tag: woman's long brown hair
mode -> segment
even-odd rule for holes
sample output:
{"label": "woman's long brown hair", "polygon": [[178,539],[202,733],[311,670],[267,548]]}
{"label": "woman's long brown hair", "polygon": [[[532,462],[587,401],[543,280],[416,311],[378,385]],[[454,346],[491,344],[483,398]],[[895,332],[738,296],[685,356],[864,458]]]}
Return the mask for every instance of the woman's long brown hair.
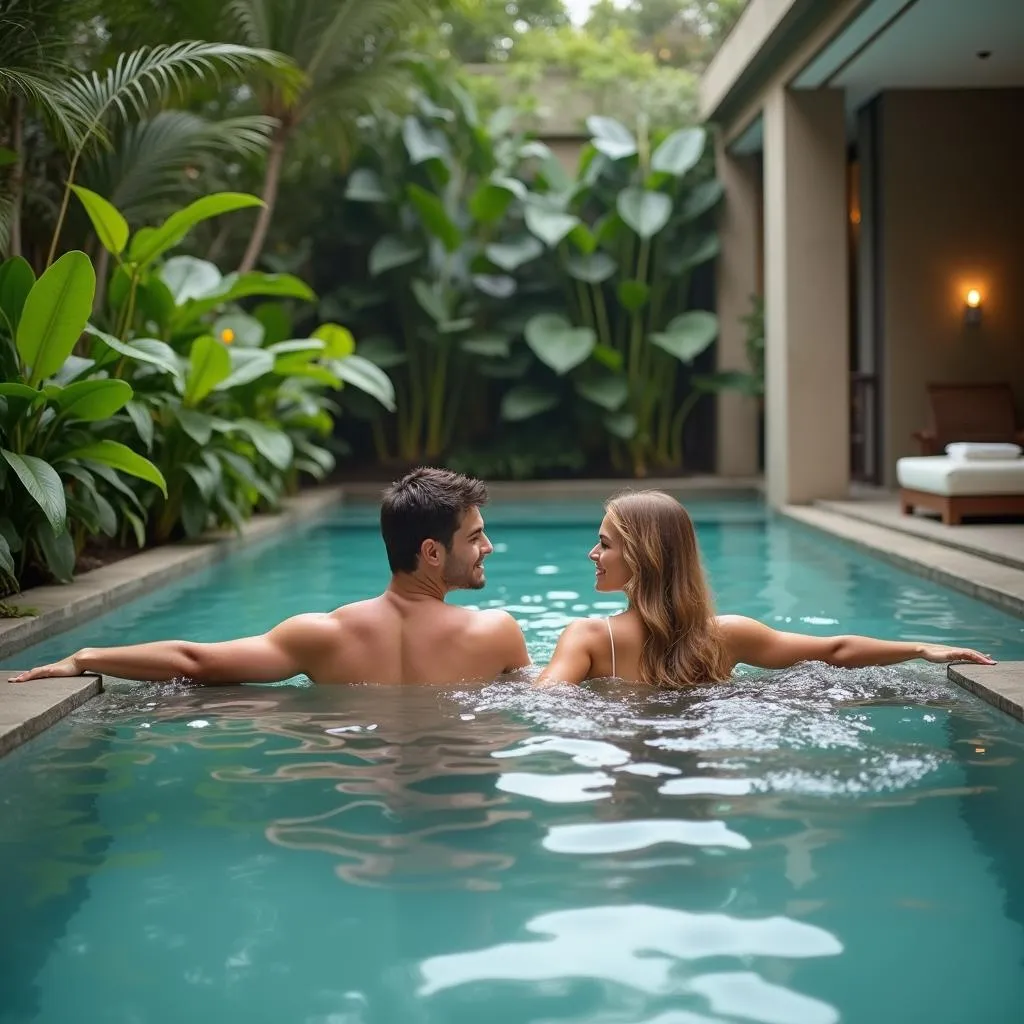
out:
{"label": "woman's long brown hair", "polygon": [[646,634],[640,658],[640,681],[676,690],[696,683],[728,680],[732,667],[720,630],[716,626],[715,612],[700,557],[694,528],[688,512],[674,499],[660,491],[629,491],[612,499],[605,507],[610,521],[622,539],[624,560],[631,576],[624,589],[631,606],[639,614]]}

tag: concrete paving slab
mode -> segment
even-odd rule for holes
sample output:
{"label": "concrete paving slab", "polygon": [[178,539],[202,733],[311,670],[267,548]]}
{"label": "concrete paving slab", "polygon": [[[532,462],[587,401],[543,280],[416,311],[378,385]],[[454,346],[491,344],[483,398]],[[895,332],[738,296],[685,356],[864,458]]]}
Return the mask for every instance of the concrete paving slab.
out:
{"label": "concrete paving slab", "polygon": [[0,671],[0,757],[5,755],[49,727],[102,690],[101,678],[96,675],[38,680],[22,684],[9,683],[10,676],[18,674],[13,671]]}
{"label": "concrete paving slab", "polygon": [[998,663],[992,666],[984,666],[971,664],[949,665],[947,674],[950,680],[978,695],[1001,710],[1024,722],[1024,661]]}

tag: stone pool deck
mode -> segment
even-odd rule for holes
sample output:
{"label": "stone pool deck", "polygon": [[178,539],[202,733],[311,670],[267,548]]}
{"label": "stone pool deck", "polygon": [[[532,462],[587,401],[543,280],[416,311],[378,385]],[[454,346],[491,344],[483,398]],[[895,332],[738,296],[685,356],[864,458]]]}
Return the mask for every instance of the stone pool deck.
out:
{"label": "stone pool deck", "polygon": [[13,684],[8,681],[14,672],[0,670],[0,757],[37,735],[101,691],[102,687],[101,678],[95,675],[39,680],[23,684]]}

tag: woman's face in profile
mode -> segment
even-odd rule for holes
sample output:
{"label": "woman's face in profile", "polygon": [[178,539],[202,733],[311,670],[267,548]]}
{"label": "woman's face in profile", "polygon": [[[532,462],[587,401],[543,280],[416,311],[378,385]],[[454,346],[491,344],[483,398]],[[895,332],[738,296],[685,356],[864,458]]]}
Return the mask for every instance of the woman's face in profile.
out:
{"label": "woman's face in profile", "polygon": [[606,515],[600,526],[598,543],[590,550],[589,557],[595,564],[595,589],[600,592],[613,592],[622,590],[630,577],[623,557],[621,537]]}

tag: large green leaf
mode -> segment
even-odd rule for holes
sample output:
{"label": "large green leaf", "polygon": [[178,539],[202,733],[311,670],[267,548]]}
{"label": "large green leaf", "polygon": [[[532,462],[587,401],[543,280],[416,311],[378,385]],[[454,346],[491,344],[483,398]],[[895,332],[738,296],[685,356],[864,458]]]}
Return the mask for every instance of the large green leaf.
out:
{"label": "large green leaf", "polygon": [[27,401],[32,402],[39,398],[41,393],[38,389],[30,387],[20,382],[7,382],[5,383],[0,383],[0,397],[13,397]]}
{"label": "large green leaf", "polygon": [[674,318],[667,326],[665,331],[653,333],[649,336],[651,342],[685,363],[689,363],[711,345],[718,333],[718,320],[714,313],[703,311],[690,311]]}
{"label": "large green leaf", "polygon": [[437,196],[416,184],[412,183],[406,186],[407,194],[427,231],[434,237],[438,239],[449,253],[456,252],[462,241],[462,233],[455,223],[450,219],[441,200]]}
{"label": "large green leaf", "polygon": [[414,117],[410,115],[404,119],[402,130],[403,140],[411,163],[415,165],[435,159],[445,161],[450,157],[450,150],[445,137],[438,129],[426,128]]}
{"label": "large green leaf", "polygon": [[221,342],[243,348],[259,348],[264,342],[265,330],[264,325],[253,316],[240,312],[231,312],[218,317],[214,323],[211,333]]}
{"label": "large green leaf", "polygon": [[50,386],[45,389],[47,396],[57,404],[65,417],[91,422],[108,419],[129,402],[133,394],[133,388],[123,380],[111,380],[86,380],[70,384],[66,387]]}
{"label": "large green leaf", "polygon": [[596,343],[596,334],[590,327],[573,327],[563,316],[556,314],[538,314],[531,318],[526,325],[524,332],[527,343],[540,360],[561,376],[585,361],[591,353]]}
{"label": "large green leaf", "polygon": [[348,180],[345,193],[346,198],[355,202],[386,202],[388,197],[379,177],[375,171],[365,168],[358,168],[351,173]]}
{"label": "large green leaf", "polygon": [[564,240],[567,235],[581,223],[575,215],[569,214],[535,205],[528,205],[525,209],[525,220],[527,228],[538,238],[550,248],[555,247]]}
{"label": "large green leaf", "polygon": [[517,281],[510,275],[491,275],[477,274],[472,276],[472,282],[478,290],[491,297],[501,299],[506,299],[512,296],[517,291]]}
{"label": "large green leaf", "polygon": [[587,118],[587,127],[591,134],[594,147],[601,153],[613,160],[635,155],[637,151],[637,142],[633,134],[620,122],[611,117],[596,115],[592,115]]}
{"label": "large green leaf", "polygon": [[65,254],[52,264],[32,288],[25,302],[17,332],[17,348],[23,362],[29,368],[28,383],[33,386],[56,372],[70,353],[84,330],[91,312],[95,288],[95,275],[91,262],[84,252],[73,250]]}
{"label": "large green leaf", "polygon": [[609,411],[613,412],[621,407],[628,397],[628,385],[625,377],[608,375],[591,380],[585,380],[577,381],[575,385],[577,392],[587,400]]}
{"label": "large green leaf", "polygon": [[706,138],[706,130],[700,127],[692,127],[678,130],[669,135],[656,149],[651,159],[651,167],[653,171],[666,173],[678,177],[683,176],[697,164],[703,152]]}
{"label": "large green leaf", "polygon": [[218,289],[223,280],[220,270],[211,262],[187,255],[169,258],[160,269],[161,278],[170,291],[176,304],[180,305],[191,299],[207,296]]}
{"label": "large green leaf", "polygon": [[73,185],[72,190],[78,197],[86,211],[101,244],[114,256],[120,256],[128,242],[129,230],[127,222],[120,212],[107,200],[98,194],[81,186]]}
{"label": "large green leaf", "polygon": [[67,516],[63,484],[56,470],[46,460],[30,455],[23,455],[1,448],[0,452],[29,494],[42,510],[51,527],[54,534],[64,530]]}
{"label": "large green leaf", "polygon": [[152,413],[146,405],[138,401],[130,401],[125,405],[125,410],[135,427],[140,439],[148,452],[152,450],[155,431]]}
{"label": "large green leaf", "polygon": [[333,361],[330,366],[342,380],[375,398],[389,411],[395,411],[395,398],[394,385],[386,373],[378,366],[369,360],[358,355],[352,355],[345,359]]}
{"label": "large green leaf", "polygon": [[449,313],[443,297],[435,287],[418,278],[412,281],[412,291],[421,308],[438,324],[446,323],[449,319]]}
{"label": "large green leaf", "polygon": [[719,236],[714,231],[702,235],[691,234],[686,237],[683,243],[668,262],[668,271],[676,276],[717,257],[720,251]]}
{"label": "large green leaf", "polygon": [[465,339],[460,342],[461,349],[471,354],[489,358],[503,358],[508,356],[510,352],[510,340],[508,336],[491,333]]}
{"label": "large green leaf", "polygon": [[634,280],[626,280],[619,283],[617,290],[617,297],[623,308],[632,313],[641,310],[647,303],[650,296],[650,288],[645,282]]}
{"label": "large green leaf", "polygon": [[233,348],[228,352],[231,369],[229,375],[215,385],[213,390],[224,391],[253,381],[266,374],[273,372],[275,365],[274,355],[266,350],[255,348]]}
{"label": "large green leaf", "polygon": [[249,438],[259,453],[278,469],[282,471],[287,470],[293,458],[293,445],[288,435],[282,431],[248,418],[243,418],[236,421],[237,428]]}
{"label": "large green leaf", "polygon": [[155,366],[179,378],[182,376],[181,358],[169,345],[157,339],[135,339],[131,342],[125,342],[90,326],[85,331],[95,339],[92,350],[93,355],[99,364],[104,364],[110,360],[108,349],[133,360]]}
{"label": "large green leaf", "polygon": [[17,256],[5,260],[0,266],[0,316],[6,323],[11,337],[15,338],[25,302],[36,280],[31,267],[24,258]]}
{"label": "large green leaf", "polygon": [[722,199],[724,192],[722,185],[718,180],[713,179],[697,185],[686,197],[681,208],[681,217],[686,222],[692,221],[712,209]]}
{"label": "large green leaf", "polygon": [[210,440],[216,422],[215,418],[199,411],[184,407],[175,408],[175,416],[184,433],[201,447],[206,446]]}
{"label": "large green leaf", "polygon": [[181,328],[196,321],[205,314],[229,303],[255,295],[272,297],[293,298],[311,301],[317,297],[312,289],[297,277],[286,273],[274,274],[253,271],[243,274],[232,273],[227,275],[211,290],[191,299],[175,311],[174,326]]}
{"label": "large green leaf", "polygon": [[196,339],[191,345],[183,399],[186,405],[193,407],[199,403],[220,383],[228,377],[232,370],[230,357],[225,346],[208,334]]}
{"label": "large green leaf", "polygon": [[0,579],[5,575],[9,577],[14,577],[16,573],[15,565],[9,545],[5,537],[0,533]]}
{"label": "large green leaf", "polygon": [[173,214],[159,227],[142,229],[133,238],[129,253],[131,259],[144,266],[178,244],[194,226],[202,221],[230,212],[251,207],[264,205],[263,201],[255,196],[242,193],[224,192],[203,196]]}
{"label": "large green leaf", "polygon": [[62,529],[58,534],[44,529],[39,529],[35,535],[48,570],[58,580],[62,582],[70,582],[73,577],[76,558],[74,542],[66,529]]}
{"label": "large green leaf", "polygon": [[164,477],[155,465],[120,442],[104,439],[72,450],[63,455],[62,459],[72,459],[94,461],[110,467],[121,472],[147,481],[158,487],[166,498],[167,487]]}
{"label": "large green leaf", "polygon": [[596,251],[587,256],[572,256],[567,262],[567,269],[570,275],[577,280],[594,285],[602,283],[612,277],[618,268],[614,259],[603,251]]}
{"label": "large green leaf", "polygon": [[469,209],[473,218],[480,223],[493,224],[502,218],[517,193],[513,187],[518,186],[525,195],[525,186],[513,179],[500,179],[480,182],[469,201]]}
{"label": "large green leaf", "polygon": [[330,359],[346,359],[356,351],[356,343],[351,331],[337,323],[328,322],[320,325],[312,332],[310,338],[324,342],[323,353],[324,357]]}
{"label": "large green leaf", "polygon": [[298,353],[304,353],[307,360],[322,356],[326,352],[327,343],[320,338],[307,338],[305,339],[293,339],[282,341],[266,347],[266,351],[272,353],[275,357],[288,356]]}
{"label": "large green leaf", "polygon": [[417,261],[423,254],[423,250],[417,243],[394,235],[385,235],[377,241],[370,252],[368,264],[370,276],[375,277],[390,270]]}
{"label": "large green leaf", "polygon": [[623,221],[642,239],[650,239],[663,229],[668,222],[672,212],[672,202],[670,197],[664,193],[654,192],[639,187],[631,186],[622,190],[617,197],[616,208]]}
{"label": "large green leaf", "polygon": [[503,397],[501,405],[501,418],[509,422],[526,420],[556,407],[560,400],[557,392],[530,385],[519,385],[509,390]]}
{"label": "large green leaf", "polygon": [[541,255],[544,250],[543,244],[536,238],[531,235],[525,235],[514,241],[503,243],[494,243],[486,247],[485,252],[487,259],[500,268],[508,272],[513,272],[526,263],[531,261]]}
{"label": "large green leaf", "polygon": [[606,413],[603,419],[604,426],[612,435],[624,440],[630,440],[636,435],[638,426],[636,418],[632,413],[622,411]]}

